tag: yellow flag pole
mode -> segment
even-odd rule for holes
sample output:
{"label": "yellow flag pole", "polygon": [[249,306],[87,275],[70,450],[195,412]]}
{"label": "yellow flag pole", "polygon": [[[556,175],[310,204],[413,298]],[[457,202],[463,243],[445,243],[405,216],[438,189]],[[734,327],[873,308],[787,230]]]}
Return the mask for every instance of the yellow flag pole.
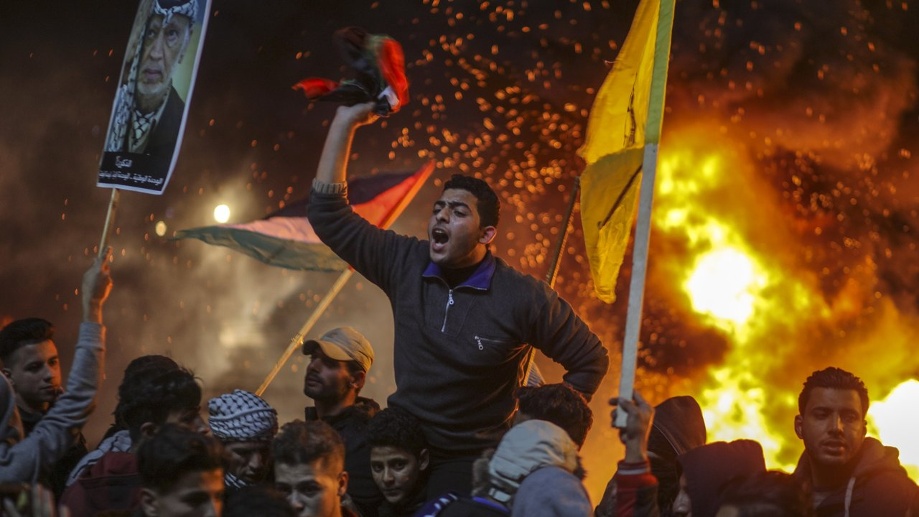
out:
{"label": "yellow flag pole", "polygon": [[[622,356],[622,365],[619,389],[619,397],[629,399],[633,397],[635,376],[637,365],[639,335],[640,331],[650,235],[651,216],[658,155],[658,145],[661,131],[675,0],[661,0],[655,43],[655,48],[644,152],[642,179],[640,187],[639,208],[634,239],[633,262]],[[615,427],[625,428],[628,414],[623,411],[616,411]]]}
{"label": "yellow flag pole", "polygon": [[[295,336],[291,340],[279,359],[256,391],[256,395],[261,396],[296,350],[302,346],[303,340],[331,303],[347,283],[353,274],[353,270],[349,268],[342,273],[317,306]],[[412,187],[388,215],[379,227],[385,229],[392,225],[414,198],[417,193],[431,175],[435,167],[434,161],[430,161],[422,168],[422,173]]]}

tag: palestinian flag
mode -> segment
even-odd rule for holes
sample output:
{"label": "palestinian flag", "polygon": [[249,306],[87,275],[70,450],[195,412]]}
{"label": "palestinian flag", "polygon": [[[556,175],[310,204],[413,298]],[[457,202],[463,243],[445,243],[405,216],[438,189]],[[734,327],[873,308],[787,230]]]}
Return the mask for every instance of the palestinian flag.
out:
{"label": "palestinian flag", "polygon": [[[307,219],[308,198],[287,205],[282,209],[259,220],[241,224],[228,224],[195,228],[178,231],[173,239],[198,239],[208,244],[224,246],[248,255],[269,265],[297,270],[332,271],[343,271],[349,266],[321,242]],[[385,228],[397,217],[434,169],[434,162],[429,162],[416,172],[383,174],[353,179],[348,184],[348,196],[353,210],[373,224]]]}

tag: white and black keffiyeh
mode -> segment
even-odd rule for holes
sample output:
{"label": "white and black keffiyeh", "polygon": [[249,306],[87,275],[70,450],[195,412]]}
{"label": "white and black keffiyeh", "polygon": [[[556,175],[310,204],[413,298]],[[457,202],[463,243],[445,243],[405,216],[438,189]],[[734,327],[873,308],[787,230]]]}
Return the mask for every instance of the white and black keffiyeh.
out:
{"label": "white and black keffiyeh", "polygon": [[221,395],[210,400],[208,404],[209,416],[209,424],[213,435],[223,442],[234,441],[270,441],[278,431],[277,412],[262,399],[255,394],[242,390],[236,389],[231,393]]}

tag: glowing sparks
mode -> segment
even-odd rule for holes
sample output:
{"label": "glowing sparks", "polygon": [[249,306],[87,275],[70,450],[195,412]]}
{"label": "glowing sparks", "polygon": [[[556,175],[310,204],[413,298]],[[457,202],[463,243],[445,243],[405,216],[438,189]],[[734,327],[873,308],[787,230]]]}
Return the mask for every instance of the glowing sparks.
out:
{"label": "glowing sparks", "polygon": [[765,273],[761,272],[752,259],[738,249],[726,247],[709,252],[697,258],[694,270],[684,285],[691,298],[693,308],[696,312],[739,325],[745,324],[754,313],[754,306],[758,293],[766,283]]}
{"label": "glowing sparks", "polygon": [[229,207],[225,204],[221,204],[214,208],[213,216],[215,221],[222,224],[227,222],[230,218],[231,212]]}
{"label": "glowing sparks", "polygon": [[919,443],[915,438],[919,433],[919,414],[916,410],[919,399],[919,380],[912,379],[904,382],[897,386],[884,400],[871,403],[868,415],[869,422],[877,429],[877,434],[882,443],[899,449],[901,462],[913,479],[919,478]]}

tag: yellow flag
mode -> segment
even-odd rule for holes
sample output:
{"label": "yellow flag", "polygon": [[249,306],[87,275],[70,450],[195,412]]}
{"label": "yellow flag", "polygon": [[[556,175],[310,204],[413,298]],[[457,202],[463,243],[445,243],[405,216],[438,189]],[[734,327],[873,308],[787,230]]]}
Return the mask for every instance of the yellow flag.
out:
{"label": "yellow flag", "polygon": [[582,176],[581,209],[582,223],[590,268],[598,298],[609,303],[615,302],[615,285],[626,249],[639,186],[645,145],[659,143],[675,0],[642,0],[638,7],[631,28],[610,72],[597,95],[589,117],[586,140],[579,153],[588,164]]}

